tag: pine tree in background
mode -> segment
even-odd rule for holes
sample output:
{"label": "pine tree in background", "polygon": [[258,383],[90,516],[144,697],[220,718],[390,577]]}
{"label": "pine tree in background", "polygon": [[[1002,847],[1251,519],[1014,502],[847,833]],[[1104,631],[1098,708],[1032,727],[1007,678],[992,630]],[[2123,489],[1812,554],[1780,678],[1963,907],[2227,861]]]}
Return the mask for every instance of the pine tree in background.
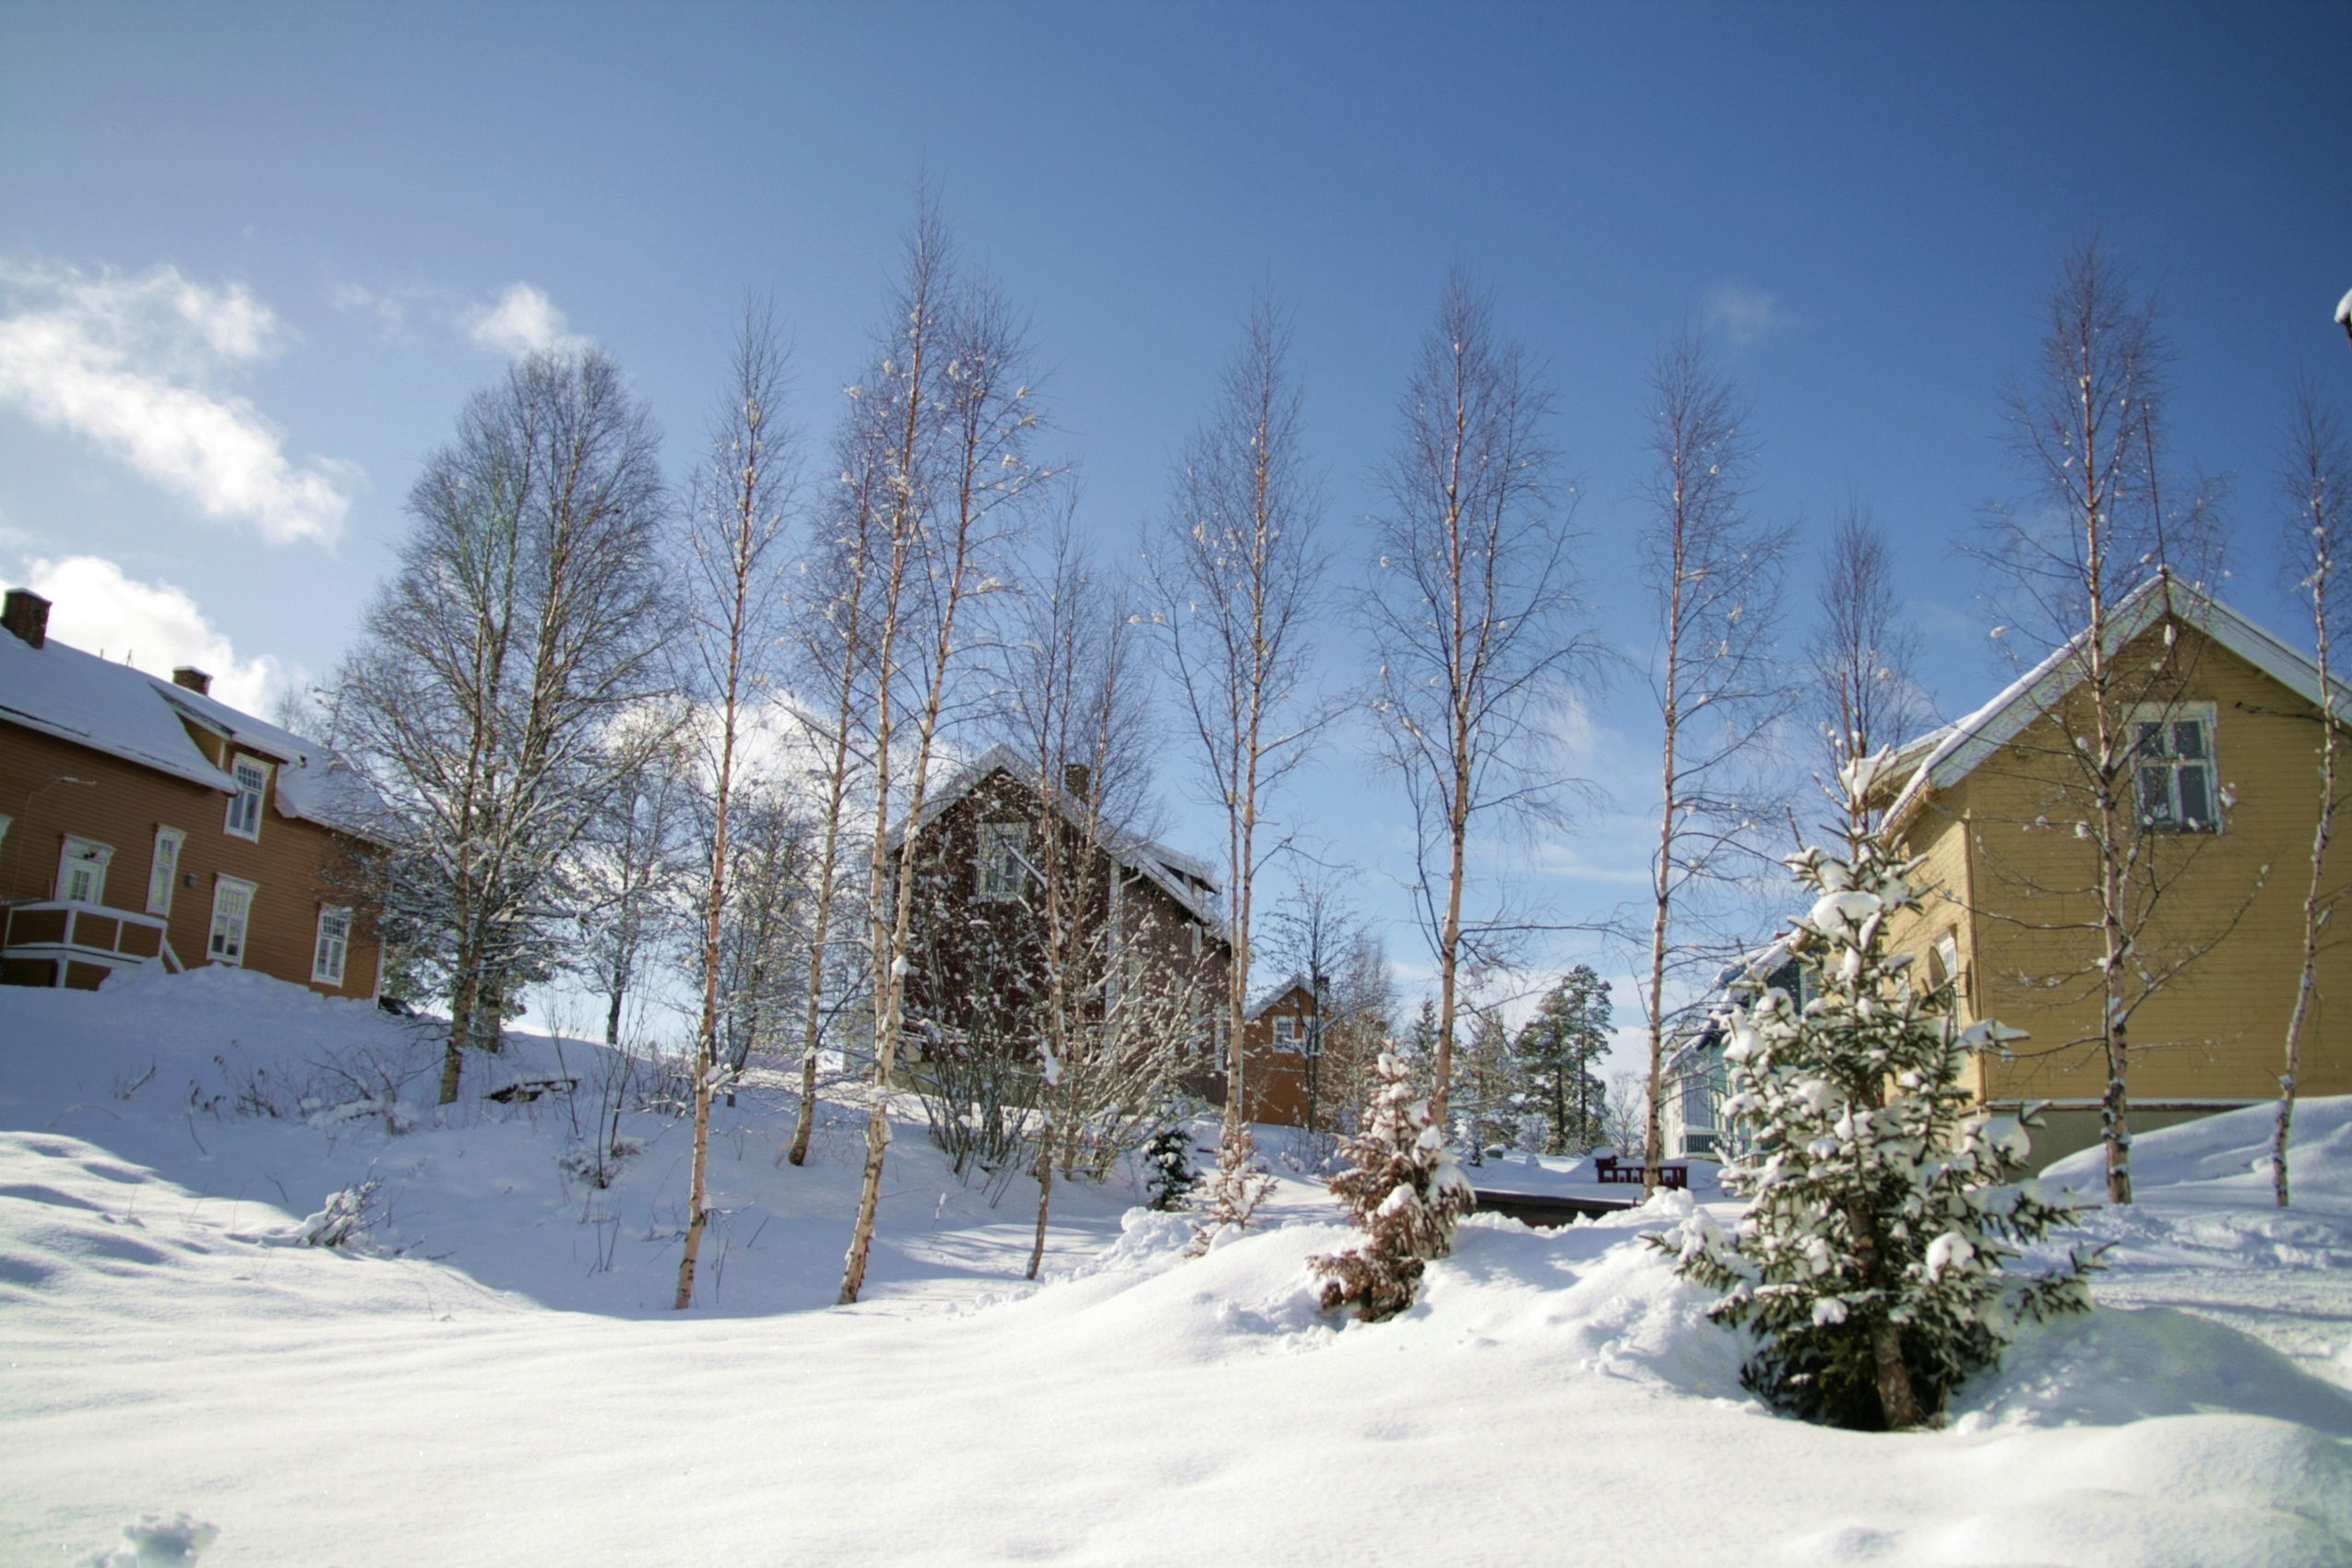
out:
{"label": "pine tree in background", "polygon": [[1612,1010],[1609,984],[1587,965],[1577,965],[1543,999],[1515,1041],[1531,1108],[1540,1112],[1546,1123],[1543,1153],[1560,1155],[1585,1152],[1603,1140],[1601,1123],[1607,1087],[1591,1068],[1608,1049]]}
{"label": "pine tree in background", "polygon": [[1332,1179],[1328,1187],[1366,1233],[1360,1241],[1340,1253],[1313,1257],[1310,1265],[1325,1277],[1318,1301],[1326,1313],[1348,1307],[1360,1321],[1377,1323],[1410,1308],[1428,1261],[1450,1253],[1456,1223],[1472,1206],[1471,1192],[1433,1122],[1428,1101],[1416,1096],[1407,1065],[1392,1051],[1378,1057],[1374,1071],[1378,1086],[1361,1132],[1342,1147],[1351,1167]]}
{"label": "pine tree in background", "polygon": [[[1971,1098],[1959,1081],[1968,1052],[2018,1036],[1988,1020],[1957,1032],[1939,992],[1911,985],[1908,956],[1883,950],[1886,920],[1921,906],[1910,861],[1853,811],[1848,860],[1811,848],[1788,863],[1816,901],[1796,922],[1792,948],[1814,999],[1800,1010],[1784,990],[1764,990],[1736,1011],[1727,1054],[1732,1091],[1725,1111],[1752,1130],[1750,1150],[1723,1171],[1726,1187],[1752,1201],[1732,1237],[1696,1235],[1683,1245],[1681,1273],[1728,1294],[1708,1312],[1717,1322],[1754,1327],[1764,1342],[1742,1375],[1758,1396],[1807,1420],[1867,1430],[1914,1428],[1933,1419],[1965,1376],[1997,1360],[2019,1314],[2031,1320],[2088,1309],[2085,1254],[2033,1279],[2013,1279],[2005,1266],[2024,1244],[2073,1219],[2073,1210],[2044,1201],[2033,1182],[1998,1192],[2022,1175],[2029,1145],[2022,1129],[1995,1138],[1983,1122],[1965,1122]],[[1842,770],[1849,802],[1861,800],[1883,753]]]}
{"label": "pine tree in background", "polygon": [[1470,1165],[1482,1165],[1489,1151],[1504,1152],[1519,1145],[1527,1100],[1523,1066],[1516,1054],[1511,1034],[1498,1012],[1479,1012],[1462,1054],[1455,1087],[1454,1117]]}

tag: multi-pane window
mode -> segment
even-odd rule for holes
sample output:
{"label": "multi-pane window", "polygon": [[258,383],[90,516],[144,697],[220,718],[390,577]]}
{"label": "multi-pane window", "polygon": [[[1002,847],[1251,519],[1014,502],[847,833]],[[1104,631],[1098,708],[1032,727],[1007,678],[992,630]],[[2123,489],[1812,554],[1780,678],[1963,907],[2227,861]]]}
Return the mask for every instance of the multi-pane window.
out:
{"label": "multi-pane window", "polygon": [[257,840],[269,772],[268,766],[252,757],[239,755],[234,758],[233,769],[236,790],[229,802],[225,831],[235,836]]}
{"label": "multi-pane window", "polygon": [[1301,1036],[1300,1019],[1294,1015],[1277,1015],[1273,1019],[1273,1038],[1277,1042],[1287,1046],[1295,1044]]}
{"label": "multi-pane window", "polygon": [[347,907],[325,907],[320,913],[314,963],[313,980],[318,983],[339,986],[343,982],[351,922],[351,909]]}
{"label": "multi-pane window", "polygon": [[256,885],[235,878],[220,877],[216,885],[212,921],[208,953],[212,960],[230,965],[242,965],[247,948],[247,934]]}
{"label": "multi-pane window", "polygon": [[97,905],[102,903],[106,872],[113,851],[112,847],[91,839],[71,836],[65,838],[59,867],[56,897],[62,900]]}
{"label": "multi-pane window", "polygon": [[978,897],[986,899],[1010,899],[1021,897],[1027,886],[1026,851],[1028,840],[1028,826],[1024,823],[992,823],[980,826]]}
{"label": "multi-pane window", "polygon": [[168,917],[178,873],[180,852],[184,836],[182,830],[160,826],[156,835],[146,906],[147,913]]}
{"label": "multi-pane window", "polygon": [[2216,832],[2219,804],[2214,771],[2213,720],[2209,710],[2176,709],[2144,712],[2133,724],[2133,760],[2139,812],[2143,825],[2168,831]]}

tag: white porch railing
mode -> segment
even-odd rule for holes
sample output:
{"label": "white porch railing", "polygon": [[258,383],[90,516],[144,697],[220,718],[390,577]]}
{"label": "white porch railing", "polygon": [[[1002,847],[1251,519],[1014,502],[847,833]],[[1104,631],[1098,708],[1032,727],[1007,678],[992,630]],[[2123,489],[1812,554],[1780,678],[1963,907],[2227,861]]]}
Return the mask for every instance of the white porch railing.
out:
{"label": "white porch railing", "polygon": [[66,986],[72,965],[77,963],[113,970],[159,965],[176,974],[182,967],[168,941],[166,921],[160,917],[73,900],[49,900],[7,906],[0,914],[0,960],[8,963],[48,963],[53,967],[53,986]]}

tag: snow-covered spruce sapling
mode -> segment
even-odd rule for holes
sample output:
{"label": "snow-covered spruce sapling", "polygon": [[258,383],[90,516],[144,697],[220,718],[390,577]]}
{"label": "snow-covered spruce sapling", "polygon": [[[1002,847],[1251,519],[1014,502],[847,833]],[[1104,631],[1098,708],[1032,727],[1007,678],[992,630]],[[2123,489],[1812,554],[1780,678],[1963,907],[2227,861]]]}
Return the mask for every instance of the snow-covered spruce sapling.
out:
{"label": "snow-covered spruce sapling", "polygon": [[1148,1173],[1149,1206],[1156,1211],[1170,1211],[1180,1208],[1201,1178],[1193,1166],[1193,1146],[1189,1128],[1180,1123],[1163,1127],[1147,1141],[1143,1157]]}
{"label": "snow-covered spruce sapling", "polygon": [[1359,1320],[1376,1323],[1411,1307],[1427,1263],[1451,1252],[1456,1222],[1474,1204],[1469,1187],[1449,1153],[1426,1100],[1415,1097],[1408,1066],[1393,1052],[1382,1052],[1373,1068],[1377,1086],[1361,1131],[1342,1147],[1351,1166],[1330,1180],[1329,1188],[1366,1234],[1348,1249],[1309,1260],[1324,1279],[1318,1299],[1324,1313],[1348,1308]]}
{"label": "snow-covered spruce sapling", "polygon": [[1224,1129],[1218,1160],[1193,1198],[1194,1239],[1188,1251],[1193,1257],[1205,1254],[1219,1232],[1246,1229],[1276,1184],[1258,1155],[1253,1134],[1246,1123],[1235,1125],[1229,1123]]}
{"label": "snow-covered spruce sapling", "polygon": [[1734,1009],[1727,1054],[1732,1092],[1724,1109],[1750,1130],[1751,1145],[1722,1178],[1752,1205],[1729,1237],[1697,1227],[1652,1243],[1681,1253],[1680,1273],[1726,1294],[1708,1315],[1760,1336],[1742,1380],[1764,1399],[1807,1420],[1867,1430],[1908,1428],[1931,1421],[1965,1376],[1997,1360],[2017,1321],[2087,1310],[2090,1253],[2030,1279],[2008,1273],[2018,1249],[2073,1217],[2020,1178],[2029,1144],[2021,1127],[1997,1136],[1971,1110],[1960,1075],[1969,1051],[2019,1037],[1990,1021],[1955,1030],[1943,992],[1912,985],[1909,956],[1883,950],[1888,919],[1919,908],[1915,861],[1858,819],[1848,861],[1812,848],[1788,862],[1815,900],[1790,937],[1809,1001],[1764,988]]}

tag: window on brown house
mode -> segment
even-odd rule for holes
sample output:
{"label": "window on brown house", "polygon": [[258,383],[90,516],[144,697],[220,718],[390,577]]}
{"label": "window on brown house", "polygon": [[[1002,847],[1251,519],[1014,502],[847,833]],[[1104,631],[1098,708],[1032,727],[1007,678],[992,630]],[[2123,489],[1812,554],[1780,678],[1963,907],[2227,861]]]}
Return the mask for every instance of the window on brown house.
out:
{"label": "window on brown house", "polygon": [[330,907],[322,908],[319,919],[314,963],[313,981],[334,986],[342,985],[346,967],[352,912],[349,907]]}
{"label": "window on brown house", "polygon": [[241,879],[221,876],[217,882],[208,954],[212,960],[232,966],[242,965],[246,954],[248,930],[256,885]]}
{"label": "window on brown house", "polygon": [[167,826],[159,828],[155,837],[149,882],[146,900],[147,913],[168,917],[172,905],[173,888],[177,879],[180,852],[184,837],[182,830]]}
{"label": "window on brown house", "polygon": [[85,837],[67,836],[61,856],[55,896],[61,900],[96,905],[102,904],[107,868],[113,851],[111,846]]}
{"label": "window on brown house", "polygon": [[980,827],[980,853],[978,866],[978,897],[983,899],[1003,900],[1017,898],[1026,891],[1028,878],[1026,860],[1029,831],[1027,823],[989,823]]}

